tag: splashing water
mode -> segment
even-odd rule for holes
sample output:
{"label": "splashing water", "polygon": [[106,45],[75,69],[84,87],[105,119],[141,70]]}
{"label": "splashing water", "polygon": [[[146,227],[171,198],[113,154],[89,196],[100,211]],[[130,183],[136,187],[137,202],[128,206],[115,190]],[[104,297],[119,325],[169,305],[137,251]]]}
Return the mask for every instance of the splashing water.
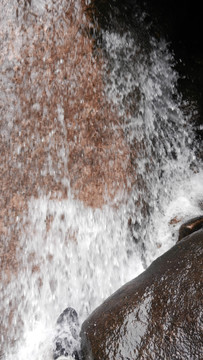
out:
{"label": "splashing water", "polygon": [[[102,69],[105,86],[105,95],[109,104],[116,107],[122,128],[130,148],[135,150],[135,155],[131,160],[135,169],[134,183],[129,194],[123,195],[115,207],[109,201],[100,209],[93,209],[84,205],[81,201],[75,199],[67,176],[66,180],[68,191],[67,198],[52,198],[41,191],[39,198],[30,196],[21,227],[20,245],[17,251],[20,266],[17,277],[14,273],[6,287],[1,286],[1,305],[4,310],[3,324],[9,320],[9,303],[18,304],[12,316],[12,325],[10,329],[10,338],[15,338],[17,343],[14,350],[8,346],[2,358],[19,360],[32,359],[51,359],[56,319],[67,306],[73,306],[78,313],[81,323],[94,308],[122,285],[139,274],[158,256],[167,250],[176,242],[178,228],[182,222],[201,213],[200,202],[203,191],[203,170],[194,175],[189,165],[195,161],[195,149],[190,149],[194,139],[189,121],[191,115],[183,113],[181,99],[176,90],[177,75],[173,68],[173,58],[164,40],[150,39],[150,50],[146,51],[138,38],[134,38],[130,30],[121,35],[114,31],[102,31],[102,40],[105,59]],[[33,2],[30,12],[40,15],[45,10],[45,5],[52,6],[50,1]],[[4,115],[12,128],[13,109],[12,104]],[[67,144],[59,149],[61,162],[67,163],[68,151],[63,150]],[[63,103],[58,105],[58,117],[56,121],[63,123]],[[18,54],[21,43],[20,39],[14,43],[15,54]],[[75,12],[80,11],[80,2],[76,1]],[[11,12],[5,14],[12,20]],[[4,31],[9,31],[4,22]],[[49,171],[53,167],[50,160]],[[5,134],[9,139],[9,130]],[[169,223],[176,218],[177,222]],[[8,89],[12,94],[12,86]]]}

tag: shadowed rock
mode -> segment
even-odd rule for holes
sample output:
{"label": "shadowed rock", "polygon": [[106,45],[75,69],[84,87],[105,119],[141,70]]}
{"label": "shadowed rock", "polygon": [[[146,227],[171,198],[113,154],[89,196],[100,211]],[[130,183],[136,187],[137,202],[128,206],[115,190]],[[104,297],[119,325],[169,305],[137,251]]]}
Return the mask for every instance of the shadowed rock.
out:
{"label": "shadowed rock", "polygon": [[123,359],[192,359],[200,359],[203,351],[203,339],[201,333],[201,328],[203,323],[202,296],[203,242],[203,231],[200,230],[188,236],[155,261],[148,269],[139,276],[122,287],[93,312],[83,324],[81,333],[82,339],[82,348],[84,359],[92,360]]}

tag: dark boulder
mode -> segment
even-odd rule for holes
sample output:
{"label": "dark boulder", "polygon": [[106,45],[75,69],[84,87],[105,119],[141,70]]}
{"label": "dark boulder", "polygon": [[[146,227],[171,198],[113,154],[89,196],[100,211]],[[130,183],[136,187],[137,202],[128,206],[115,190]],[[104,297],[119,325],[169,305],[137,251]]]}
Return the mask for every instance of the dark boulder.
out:
{"label": "dark boulder", "polygon": [[185,237],[196,231],[201,230],[199,229],[203,228],[203,216],[199,216],[192,219],[181,225],[180,229],[179,230],[179,236],[178,241],[182,240]]}
{"label": "dark boulder", "polygon": [[203,352],[203,340],[201,329],[203,324],[202,291],[203,247],[203,230],[199,230],[188,236],[151,264],[151,266],[139,276],[122,287],[97,308],[82,325],[81,335],[82,341],[82,351],[84,359],[104,360],[111,359],[171,359],[201,359]]}

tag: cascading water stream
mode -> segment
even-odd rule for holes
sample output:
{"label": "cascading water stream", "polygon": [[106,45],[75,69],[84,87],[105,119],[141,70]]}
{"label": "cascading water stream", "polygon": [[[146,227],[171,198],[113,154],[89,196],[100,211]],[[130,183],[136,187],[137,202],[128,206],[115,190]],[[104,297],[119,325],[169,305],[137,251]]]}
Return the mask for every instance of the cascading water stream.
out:
{"label": "cascading water stream", "polygon": [[[184,114],[181,97],[177,94],[176,85],[178,76],[173,67],[174,60],[164,40],[158,41],[153,38],[149,39],[149,50],[143,49],[143,43],[128,30],[123,35],[109,29],[101,31],[103,51],[105,59],[102,65],[102,74],[105,84],[105,96],[109,105],[116,108],[128,147],[134,150],[131,161],[135,170],[133,184],[129,192],[117,193],[118,201],[108,199],[100,209],[94,209],[85,205],[74,197],[68,174],[69,144],[64,142],[60,146],[58,151],[59,161],[67,171],[67,177],[61,179],[67,186],[67,198],[56,196],[52,198],[39,189],[40,196],[30,196],[27,209],[24,214],[23,221],[18,224],[20,231],[20,243],[17,249],[17,255],[20,265],[17,275],[13,274],[5,285],[0,284],[2,324],[9,323],[10,303],[15,304],[9,333],[10,339],[17,339],[14,348],[8,344],[1,358],[21,360],[51,359],[56,319],[67,306],[75,307],[81,323],[91,311],[122,285],[139,274],[156,258],[172,246],[177,241],[178,222],[200,214],[201,210],[200,202],[203,190],[203,173],[200,169],[195,175],[191,169],[191,164],[196,162],[195,149],[191,149],[193,135],[190,123],[191,113]],[[32,1],[30,12],[41,16],[46,10],[45,4],[51,9],[52,1]],[[9,18],[15,28],[11,9],[6,1],[3,8],[6,21],[2,26],[3,32],[9,32]],[[64,105],[62,99],[58,104],[58,115],[54,120],[66,131],[64,123]],[[11,103],[5,114],[8,125],[5,131],[5,136],[9,137],[9,131],[12,127],[13,108]],[[23,41],[22,35],[13,44],[12,51],[20,57],[20,51]],[[1,77],[2,94],[6,86],[12,94],[12,81],[7,77]],[[48,172],[55,178],[60,178],[60,172],[56,174],[50,157]],[[75,11],[81,12],[81,4],[79,0],[75,4]],[[29,40],[33,35],[30,29],[27,34]],[[112,128],[116,133],[117,125],[112,122]],[[56,71],[60,71],[60,60],[56,66]],[[14,111],[21,113],[20,104]],[[50,135],[50,150],[54,141]],[[4,335],[1,335],[1,343],[4,344]],[[72,75],[77,80],[77,72]],[[47,17],[47,29],[50,24]],[[20,31],[20,27],[16,26],[16,31]],[[58,7],[57,16],[61,13]],[[143,26],[142,19],[139,26]],[[177,221],[171,222],[175,217]]]}

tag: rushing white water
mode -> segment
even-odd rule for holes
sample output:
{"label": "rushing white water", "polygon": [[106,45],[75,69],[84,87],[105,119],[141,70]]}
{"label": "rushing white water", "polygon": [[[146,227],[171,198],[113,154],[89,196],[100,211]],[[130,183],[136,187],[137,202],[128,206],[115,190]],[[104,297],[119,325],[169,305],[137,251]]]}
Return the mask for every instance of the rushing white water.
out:
{"label": "rushing white water", "polygon": [[[201,169],[195,175],[190,168],[191,161],[195,161],[195,149],[189,148],[193,137],[189,122],[190,115],[183,114],[181,100],[176,91],[177,75],[173,68],[173,58],[164,41],[150,40],[150,50],[145,50],[142,43],[128,31],[122,35],[110,30],[102,33],[104,47],[107,60],[103,67],[103,74],[106,85],[106,95],[110,103],[117,106],[125,135],[130,146],[136,146],[136,158],[132,158],[136,171],[134,187],[125,202],[116,207],[107,204],[100,209],[94,210],[74,199],[69,185],[68,199],[52,199],[42,194],[40,198],[29,198],[28,211],[25,215],[18,256],[22,260],[17,279],[14,277],[3,292],[4,310],[11,299],[19,305],[13,316],[13,324],[17,324],[20,318],[23,323],[23,331],[13,354],[10,348],[4,355],[4,359],[27,360],[52,359],[52,342],[57,317],[68,306],[75,307],[81,323],[91,311],[123,284],[136,276],[158,256],[167,250],[176,242],[178,228],[182,222],[202,213],[200,202],[203,191],[203,173]],[[44,1],[32,2],[32,11],[44,12]],[[62,154],[62,161],[66,162],[67,153]],[[12,122],[10,109],[7,120]],[[15,334],[16,329],[10,329],[11,336]],[[170,223],[175,218],[181,222]],[[131,221],[131,229],[129,229],[129,217]]]}

